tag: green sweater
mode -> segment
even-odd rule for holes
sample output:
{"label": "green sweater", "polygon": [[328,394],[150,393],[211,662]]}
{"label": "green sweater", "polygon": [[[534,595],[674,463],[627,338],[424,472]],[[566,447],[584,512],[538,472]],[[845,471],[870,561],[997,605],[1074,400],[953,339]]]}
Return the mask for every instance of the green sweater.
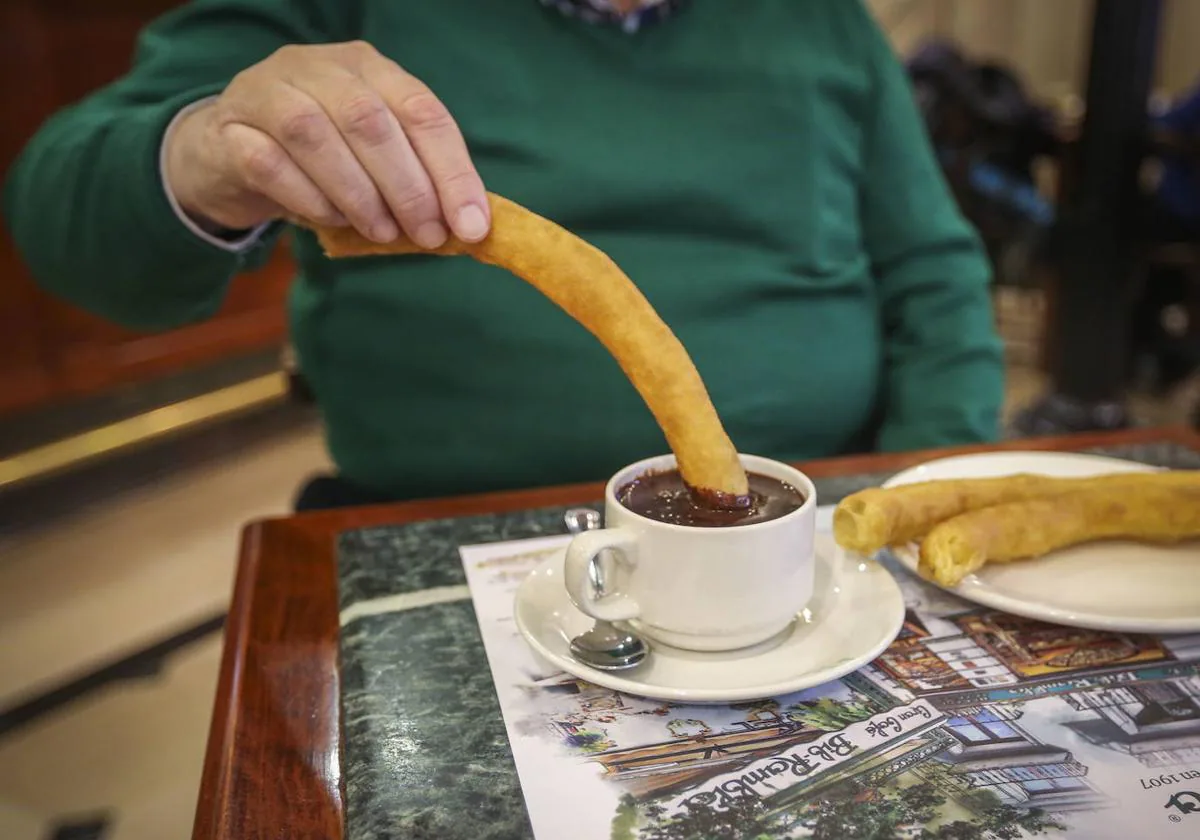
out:
{"label": "green sweater", "polygon": [[[220,91],[233,75],[284,45],[365,39],[429,85],[457,117],[487,187],[555,220],[605,250],[629,273],[691,353],[739,450],[789,460],[871,449],[896,450],[989,440],[997,434],[1003,364],[988,295],[989,271],[973,230],[961,219],[932,156],[903,69],[860,0],[699,0],[666,22],[632,35],[569,18],[532,0],[394,0],[194,0],[144,30],[129,74],[53,117],[32,140],[7,178],[3,206],[20,250],[43,287],[114,322],[153,330],[201,320],[217,311],[232,277],[265,258],[279,227],[246,254],[231,254],[194,236],[172,211],[159,175],[163,130],[183,106]],[[293,343],[322,408],[331,453],[345,477],[398,498],[604,478],[625,463],[666,450],[661,431],[619,368],[592,336],[521,280],[466,258],[327,260],[306,231],[291,242],[300,267],[289,301]]]}

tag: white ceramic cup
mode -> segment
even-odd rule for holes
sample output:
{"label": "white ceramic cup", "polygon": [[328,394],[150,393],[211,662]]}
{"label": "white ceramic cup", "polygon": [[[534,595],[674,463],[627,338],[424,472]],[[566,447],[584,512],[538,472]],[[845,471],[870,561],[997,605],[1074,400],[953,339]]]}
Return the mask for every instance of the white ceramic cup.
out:
{"label": "white ceramic cup", "polygon": [[[608,482],[605,492],[606,528],[576,535],[566,550],[564,581],[569,595],[578,609],[594,618],[611,622],[626,621],[649,640],[690,651],[734,651],[766,641],[785,629],[809,601],[813,590],[816,490],[808,476],[785,464],[758,456],[739,456],[745,469],[792,484],[806,499],[800,508],[776,519],[752,524],[721,527],[684,526],[652,520],[621,505],[616,493],[632,480],[648,472],[675,469],[675,456],[667,455],[645,460],[622,469]],[[600,554],[607,552],[617,561],[603,570],[603,594],[598,593],[594,580]]]}

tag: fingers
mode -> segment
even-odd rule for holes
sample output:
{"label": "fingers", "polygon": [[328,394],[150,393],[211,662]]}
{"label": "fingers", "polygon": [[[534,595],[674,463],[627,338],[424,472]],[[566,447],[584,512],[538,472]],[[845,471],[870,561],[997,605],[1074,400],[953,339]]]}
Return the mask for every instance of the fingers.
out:
{"label": "fingers", "polygon": [[226,128],[237,126],[238,171],[250,187],[295,212],[318,223],[338,216],[372,241],[388,243],[403,232],[424,249],[442,246],[451,232],[464,241],[480,241],[490,230],[490,207],[483,184],[470,158],[464,137],[446,108],[425,85],[364,43],[287,48],[236,78],[223,96],[227,118],[221,121]]}
{"label": "fingers", "polygon": [[[307,93],[287,83],[279,83],[254,89],[237,102],[239,121],[260,131],[272,139],[349,222],[366,237],[378,242],[391,242],[399,235],[399,228],[373,180],[361,164],[324,106]],[[259,178],[265,174],[269,161],[259,166]],[[345,72],[345,77],[353,82],[353,76]]]}
{"label": "fingers", "polygon": [[483,182],[471,160],[465,140],[446,106],[421,82],[384,57],[372,52],[365,56],[358,70],[367,85],[377,91],[391,113],[395,115],[411,149],[427,174],[426,179],[436,191],[436,203],[440,206],[441,216],[460,239],[471,242],[479,241],[487,235],[490,224],[490,212]]}
{"label": "fingers", "polygon": [[392,216],[411,239],[424,248],[436,248],[445,243],[448,236],[438,195],[429,174],[414,150],[399,121],[382,97],[367,82],[356,77],[350,79],[327,74],[303,81],[303,90],[321,104],[362,168],[369,175]]}
{"label": "fingers", "polygon": [[252,189],[293,215],[334,227],[346,226],[348,220],[304,172],[277,141],[262,131],[242,124],[232,123],[223,129],[228,147],[235,158],[233,165]]}

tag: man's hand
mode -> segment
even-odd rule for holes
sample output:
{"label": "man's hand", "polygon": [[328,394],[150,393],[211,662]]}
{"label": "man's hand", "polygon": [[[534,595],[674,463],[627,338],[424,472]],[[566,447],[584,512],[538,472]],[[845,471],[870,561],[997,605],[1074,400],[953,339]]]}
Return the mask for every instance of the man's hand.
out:
{"label": "man's hand", "polygon": [[166,171],[167,184],[185,212],[204,224],[240,230],[290,214],[327,226],[352,226],[375,242],[391,242],[403,231],[422,248],[441,246],[451,232],[467,242],[485,238],[491,221],[483,183],[470,159],[464,139],[447,109],[424,84],[363,42],[330,45],[285,47],[237,76],[216,100],[183,118],[167,142]]}

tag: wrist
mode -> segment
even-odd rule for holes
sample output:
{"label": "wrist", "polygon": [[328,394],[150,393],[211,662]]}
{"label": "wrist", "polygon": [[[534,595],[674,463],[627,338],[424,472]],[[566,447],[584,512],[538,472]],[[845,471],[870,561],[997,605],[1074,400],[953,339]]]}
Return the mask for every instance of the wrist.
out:
{"label": "wrist", "polygon": [[188,133],[196,129],[196,122],[184,127],[185,123],[216,96],[192,104],[179,111],[169,124],[160,143],[159,160],[159,172],[161,184],[168,203],[179,222],[198,238],[219,249],[236,253],[253,246],[265,232],[266,224],[238,226],[224,224],[208,214],[193,200],[192,196],[203,195],[203,184],[197,185],[192,177],[206,165],[192,150],[205,148],[202,136],[198,142]]}
{"label": "wrist", "polygon": [[210,233],[215,233],[222,228],[221,224],[209,216],[200,206],[197,199],[204,191],[196,182],[196,176],[204,171],[204,162],[197,159],[196,149],[203,148],[195,139],[211,106],[206,100],[190,106],[179,114],[169,128],[164,139],[163,162],[163,176],[165,188],[181,212],[187,215],[196,225]]}

